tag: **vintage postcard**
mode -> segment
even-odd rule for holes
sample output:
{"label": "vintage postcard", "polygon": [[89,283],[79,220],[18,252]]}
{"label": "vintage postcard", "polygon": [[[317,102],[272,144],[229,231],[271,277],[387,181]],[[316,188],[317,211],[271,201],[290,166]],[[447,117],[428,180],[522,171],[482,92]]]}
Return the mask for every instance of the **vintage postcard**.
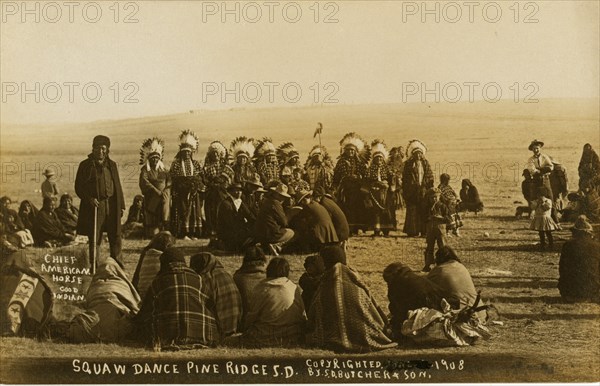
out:
{"label": "vintage postcard", "polygon": [[0,0],[0,239],[1,243],[0,290],[0,382],[5,383],[96,384],[119,383],[415,383],[600,382],[600,48],[599,1],[496,0],[452,1],[315,0],[215,1],[74,1]]}

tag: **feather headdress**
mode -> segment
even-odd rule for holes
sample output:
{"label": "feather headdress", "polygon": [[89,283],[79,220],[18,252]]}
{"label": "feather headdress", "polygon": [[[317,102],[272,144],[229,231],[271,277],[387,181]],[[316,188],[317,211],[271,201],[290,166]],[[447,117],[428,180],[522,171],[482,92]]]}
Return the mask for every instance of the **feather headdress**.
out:
{"label": "feather headdress", "polygon": [[284,165],[294,158],[299,159],[299,153],[291,142],[286,142],[282,144],[277,148],[277,157],[280,163]]}
{"label": "feather headdress", "polygon": [[424,156],[427,151],[427,148],[424,143],[419,140],[415,139],[409,141],[406,152],[407,157],[411,157],[412,153],[416,151],[420,151]]}
{"label": "feather headdress", "polygon": [[182,132],[179,137],[180,144],[179,145],[180,150],[186,149],[191,149],[192,153],[193,152],[197,151],[198,145],[198,138],[195,133],[188,129],[187,129],[183,131]]}
{"label": "feather headdress", "polygon": [[310,151],[307,159],[305,163],[305,168],[309,166],[313,161],[312,162],[312,157],[316,154],[321,154],[323,159],[323,162],[327,168],[328,167],[331,166],[333,169],[333,162],[325,146],[319,145],[314,145],[312,149]]}
{"label": "feather headdress", "polygon": [[365,147],[365,143],[363,139],[357,134],[353,132],[345,134],[340,143],[341,148],[339,153],[343,153],[344,149],[352,145],[356,150],[359,153],[363,151]]}
{"label": "feather headdress", "polygon": [[228,158],[228,151],[224,145],[219,141],[215,141],[211,142],[208,148],[208,152],[215,151],[217,154],[220,160],[227,160]]}
{"label": "feather headdress", "polygon": [[239,155],[244,154],[249,158],[253,156],[255,151],[254,141],[252,138],[248,138],[244,136],[242,136],[234,139],[231,144],[231,152],[235,160]]}
{"label": "feather headdress", "polygon": [[370,148],[365,145],[365,141],[357,134],[354,131],[345,135],[340,142],[340,156],[343,155],[344,151],[347,147],[352,147],[356,150],[357,154],[363,162],[368,162],[370,158]]}
{"label": "feather headdress", "polygon": [[256,159],[260,161],[261,160],[267,155],[274,154],[276,154],[276,149],[272,142],[271,138],[265,137],[259,141],[256,147],[255,152],[254,154]]}
{"label": "feather headdress", "polygon": [[160,157],[157,166],[159,168],[163,168],[164,170],[164,165],[162,163],[164,148],[164,143],[162,139],[155,137],[144,140],[140,149],[140,165],[145,165],[149,168],[149,162],[150,157],[156,156]]}
{"label": "feather headdress", "polygon": [[375,139],[371,144],[371,152],[372,158],[374,158],[379,155],[383,157],[384,161],[388,161],[387,160],[389,156],[389,153],[383,140],[379,139]]}

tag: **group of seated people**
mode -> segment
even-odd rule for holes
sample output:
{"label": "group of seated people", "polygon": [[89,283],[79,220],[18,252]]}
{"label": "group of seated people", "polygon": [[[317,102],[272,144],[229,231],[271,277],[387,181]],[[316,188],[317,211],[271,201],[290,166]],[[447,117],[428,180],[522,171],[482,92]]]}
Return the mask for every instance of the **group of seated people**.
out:
{"label": "group of seated people", "polygon": [[288,187],[282,183],[275,184],[257,198],[250,202],[244,197],[241,184],[233,183],[227,188],[228,196],[219,204],[217,212],[217,227],[216,231],[218,247],[226,251],[243,252],[247,246],[260,243],[265,251],[276,256],[285,248],[289,251],[304,252],[316,252],[325,245],[344,244],[349,236],[349,226],[345,214],[329,194],[322,189],[296,191],[293,197],[288,193]]}
{"label": "group of seated people", "polygon": [[263,347],[287,347],[300,345],[346,352],[370,352],[394,347],[403,342],[401,327],[410,310],[422,307],[440,309],[443,298],[455,308],[472,305],[477,294],[469,273],[451,248],[445,246],[437,253],[437,266],[425,277],[399,263],[393,264],[385,269],[383,276],[388,285],[389,315],[380,307],[359,274],[348,266],[344,249],[338,245],[323,246],[318,254],[306,257],[305,270],[297,285],[289,279],[290,265],[285,258],[275,256],[268,259],[258,245],[247,247],[241,267],[232,275],[227,272],[217,257],[207,252],[201,252],[186,258],[181,250],[175,247],[176,240],[169,232],[159,232],[142,252],[131,283],[123,270],[112,258],[108,258],[93,277],[87,296],[86,310],[70,322],[69,339],[74,342],[107,342],[144,344],[158,351],[163,351],[225,346],[256,348]]}
{"label": "group of seated people", "polygon": [[72,197],[68,194],[63,194],[60,199],[60,204],[57,208],[55,199],[51,197],[45,197],[40,211],[30,200],[25,200],[20,203],[18,212],[10,208],[12,202],[10,198],[6,196],[0,198],[0,236],[2,240],[2,249],[4,253],[10,253],[28,246],[56,247],[67,244],[75,239],[78,216],[78,210],[72,203]]}

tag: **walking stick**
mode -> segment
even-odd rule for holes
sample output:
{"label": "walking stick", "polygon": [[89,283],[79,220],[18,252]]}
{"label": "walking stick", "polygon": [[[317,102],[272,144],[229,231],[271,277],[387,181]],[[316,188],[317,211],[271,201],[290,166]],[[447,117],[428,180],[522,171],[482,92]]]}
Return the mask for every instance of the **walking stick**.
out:
{"label": "walking stick", "polygon": [[97,239],[96,241],[97,233],[97,225],[98,211],[98,207],[94,205],[93,231],[93,235],[91,240],[93,248],[89,251],[91,251],[90,260],[91,265],[92,275],[95,275],[97,266],[97,258],[96,254],[97,248]]}

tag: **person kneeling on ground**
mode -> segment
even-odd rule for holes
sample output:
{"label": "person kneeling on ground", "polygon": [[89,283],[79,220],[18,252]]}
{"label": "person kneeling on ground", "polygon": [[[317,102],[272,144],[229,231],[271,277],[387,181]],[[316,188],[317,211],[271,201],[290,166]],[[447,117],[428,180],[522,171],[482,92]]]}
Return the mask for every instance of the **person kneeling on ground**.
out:
{"label": "person kneeling on ground", "polygon": [[303,235],[296,240],[296,249],[307,250],[310,252],[317,252],[323,245],[337,243],[339,242],[336,231],[331,218],[327,210],[320,204],[312,199],[312,191],[298,191],[295,196],[297,204],[301,206],[302,210],[294,220],[296,224],[302,224],[301,229],[294,229],[297,235]]}
{"label": "person kneeling on ground", "polygon": [[424,307],[440,310],[444,292],[442,288],[425,277],[418,274],[402,263],[393,263],[387,266],[383,273],[383,277],[388,286],[388,290],[389,310],[392,316],[391,321],[392,336],[398,341],[403,341],[401,329],[404,322],[408,317],[408,311]]}
{"label": "person kneeling on ground", "polygon": [[162,231],[155,235],[146,247],[143,249],[132,278],[132,283],[139,293],[142,299],[144,298],[146,293],[152,282],[160,270],[160,257],[165,250],[175,245],[176,243],[176,239],[169,231]]}
{"label": "person kneeling on ground", "polygon": [[277,185],[270,188],[268,194],[261,203],[255,226],[256,238],[263,246],[264,251],[266,246],[271,254],[278,255],[284,245],[292,240],[294,236],[294,230],[287,228],[288,224],[286,215],[284,211],[282,202],[292,197],[287,192],[287,186],[281,183],[277,183]]}
{"label": "person kneeling on ground", "polygon": [[35,220],[33,233],[34,239],[39,246],[51,247],[65,245],[73,241],[75,237],[74,235],[66,231],[54,211],[55,207],[55,200],[49,197],[45,197],[43,203],[43,207],[39,212]]}
{"label": "person kneeling on ground", "polygon": [[243,345],[247,347],[260,347],[295,346],[302,342],[303,334],[306,321],[306,316],[300,288],[288,278],[290,270],[289,264],[285,258],[274,257],[267,266],[267,277],[258,284],[254,289],[245,318],[244,331],[241,340]]}
{"label": "person kneeling on ground", "polygon": [[484,205],[481,200],[477,189],[472,183],[469,179],[463,179],[461,183],[462,187],[459,193],[460,197],[460,201],[458,205],[458,210],[462,212],[465,211],[471,211],[477,213],[483,210]]}
{"label": "person kneeling on ground", "polygon": [[346,254],[340,246],[325,246],[320,253],[326,269],[316,292],[308,314],[307,341],[313,347],[349,352],[371,352],[396,347],[396,345],[386,333],[387,318],[356,271],[346,266]]}
{"label": "person kneeling on ground", "polygon": [[236,252],[241,251],[252,242],[252,231],[256,217],[242,200],[242,186],[238,183],[233,183],[227,189],[227,195],[225,199],[221,201],[217,209],[217,227],[216,232],[221,245],[222,249]]}
{"label": "person kneeling on ground", "polygon": [[[247,248],[240,268],[234,272],[233,278],[239,290],[242,300],[242,309],[245,315],[248,309],[250,300],[252,296],[254,289],[260,281],[266,278],[267,259],[261,248],[257,246],[253,246]],[[242,327],[243,325],[243,318],[242,320]]]}
{"label": "person kneeling on ground", "polygon": [[161,269],[149,288],[135,321],[138,326],[139,339],[152,344],[156,351],[167,350],[175,350],[191,348],[214,347],[220,341],[220,335],[214,315],[208,306],[210,299],[204,289],[201,277],[191,268],[187,267],[183,253],[176,248],[170,247],[160,257]]}
{"label": "person kneeling on ground", "polygon": [[[461,309],[467,306],[473,306],[477,297],[477,292],[470,274],[466,267],[462,263],[452,248],[448,246],[444,246],[437,251],[435,258],[436,265],[427,276],[427,279],[436,284],[443,290],[443,296],[454,309]],[[485,321],[486,317],[485,311],[481,311],[478,315],[481,321]]]}
{"label": "person kneeling on ground", "polygon": [[199,274],[202,280],[202,292],[208,295],[208,299],[207,306],[215,317],[216,323],[220,334],[219,341],[229,336],[238,332],[242,314],[242,300],[238,289],[232,277],[224,268],[219,260],[214,255],[204,252],[192,256],[190,260],[190,266],[195,272]]}
{"label": "person kneeling on ground", "polygon": [[561,253],[559,263],[559,275],[558,288],[562,297],[568,301],[592,301],[600,304],[600,243],[593,239],[593,229],[586,217],[582,215],[578,217],[572,229],[572,234],[573,238],[564,244]]}
{"label": "person kneeling on ground", "polygon": [[129,337],[134,327],[132,318],[139,310],[141,299],[138,293],[119,264],[112,257],[107,257],[106,261],[98,269],[92,280],[86,296],[86,311],[76,316],[71,323],[69,332],[71,341],[78,343],[93,343],[97,342],[112,343],[122,342]]}

